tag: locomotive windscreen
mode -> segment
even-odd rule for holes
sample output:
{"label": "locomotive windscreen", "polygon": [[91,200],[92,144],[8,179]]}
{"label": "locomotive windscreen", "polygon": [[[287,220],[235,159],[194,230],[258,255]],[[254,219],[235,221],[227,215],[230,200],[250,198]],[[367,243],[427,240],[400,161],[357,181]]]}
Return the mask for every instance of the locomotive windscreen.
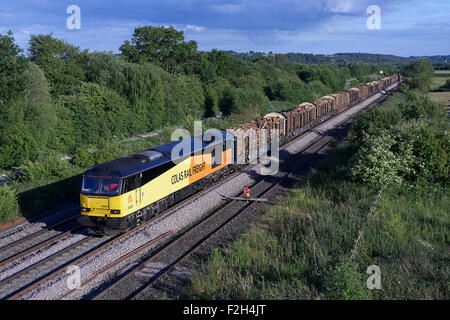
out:
{"label": "locomotive windscreen", "polygon": [[112,196],[120,194],[121,179],[113,178],[100,178],[84,176],[83,180],[81,193],[88,194],[104,195],[108,195]]}

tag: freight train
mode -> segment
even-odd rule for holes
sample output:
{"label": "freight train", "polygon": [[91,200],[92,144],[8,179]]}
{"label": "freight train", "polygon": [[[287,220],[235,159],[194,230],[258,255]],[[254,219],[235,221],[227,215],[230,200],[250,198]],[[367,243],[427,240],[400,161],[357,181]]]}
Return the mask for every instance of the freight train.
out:
{"label": "freight train", "polygon": [[[323,121],[362,101],[396,83],[402,81],[402,75],[394,75],[349,90],[327,95],[311,103],[305,102],[286,112],[271,112],[261,119],[232,128],[225,132],[221,131],[221,137],[210,142],[205,141],[203,134],[193,136],[186,140],[175,141],[135,154],[100,164],[84,172],[81,189],[80,199],[81,215],[78,219],[79,223],[88,228],[89,232],[98,235],[113,235],[124,232],[139,225],[143,222],[162,212],[174,204],[202,189],[206,188],[231,173],[238,167],[246,164],[255,159],[267,154],[267,147],[271,141],[272,137],[276,137],[281,145],[314,127]],[[182,155],[174,155],[174,150],[180,143],[185,143],[190,149]],[[248,130],[252,130],[257,134],[247,135]],[[253,142],[256,148],[249,148]]]}

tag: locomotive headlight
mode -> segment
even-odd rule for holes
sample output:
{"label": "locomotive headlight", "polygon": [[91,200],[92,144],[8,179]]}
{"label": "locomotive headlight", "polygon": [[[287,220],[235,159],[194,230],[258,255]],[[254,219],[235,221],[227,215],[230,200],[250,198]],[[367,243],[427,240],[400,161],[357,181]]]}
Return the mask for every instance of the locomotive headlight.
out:
{"label": "locomotive headlight", "polygon": [[110,213],[113,214],[120,214],[120,210],[111,210]]}
{"label": "locomotive headlight", "polygon": [[88,208],[81,208],[81,211],[84,212],[88,212],[92,209]]}

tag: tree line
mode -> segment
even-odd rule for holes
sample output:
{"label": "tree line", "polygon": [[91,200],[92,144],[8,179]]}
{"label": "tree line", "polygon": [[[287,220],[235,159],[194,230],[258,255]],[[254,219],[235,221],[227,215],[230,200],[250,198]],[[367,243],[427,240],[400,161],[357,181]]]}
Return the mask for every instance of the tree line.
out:
{"label": "tree line", "polygon": [[397,72],[394,66],[371,66],[359,65],[337,66],[324,63],[312,65],[290,62],[286,55],[261,56],[256,59],[246,61],[233,58],[228,52],[216,50],[206,52],[198,51],[197,41],[185,41],[183,32],[173,28],[143,26],[136,28],[130,40],[126,40],[120,47],[121,54],[102,52],[89,52],[49,34],[31,35],[28,46],[28,55],[16,44],[12,33],[0,34],[0,167],[6,169],[19,166],[49,153],[74,154],[81,146],[95,146],[102,142],[160,129],[172,125],[183,125],[188,118],[195,118],[249,114],[258,118],[270,110],[287,108],[304,101],[312,101],[331,92],[343,90],[348,79],[354,78],[364,83],[370,73],[383,69],[386,74]]}

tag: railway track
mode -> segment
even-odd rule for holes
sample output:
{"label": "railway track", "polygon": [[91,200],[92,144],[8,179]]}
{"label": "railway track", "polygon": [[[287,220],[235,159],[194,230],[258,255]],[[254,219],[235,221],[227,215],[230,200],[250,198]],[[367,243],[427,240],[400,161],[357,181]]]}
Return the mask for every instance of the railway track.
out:
{"label": "railway track", "polygon": [[[78,264],[86,260],[112,244],[119,241],[139,229],[155,221],[159,216],[149,220],[137,227],[127,232],[117,236],[100,238],[93,236],[88,236],[81,240],[57,252],[18,272],[7,278],[0,281],[0,296],[4,297],[1,299],[16,300],[45,283],[66,272],[69,266]],[[27,277],[32,280],[24,281],[24,277]],[[57,267],[54,266],[56,262]]]}
{"label": "railway track", "polygon": [[[16,300],[46,282],[67,271],[67,267],[71,265],[77,264],[104,249],[113,243],[133,233],[170,213],[199,195],[202,192],[197,192],[158,215],[146,221],[137,227],[117,237],[108,237],[108,240],[102,245],[95,244],[95,250],[84,245],[93,239],[95,242],[95,237],[89,236],[82,240],[25,268],[0,281],[0,299]],[[59,227],[75,220],[80,215],[76,215],[12,242],[0,248],[0,252],[5,252],[9,249],[26,247],[28,248],[6,256],[0,262],[0,268],[5,266],[29,254],[44,248],[53,244],[68,236],[74,232],[84,229],[77,225],[62,233],[49,237],[48,236],[54,228]],[[242,170],[233,173],[224,180],[216,182],[212,187],[224,183]],[[57,267],[49,271],[49,265],[57,261]],[[148,246],[143,246],[138,250],[133,250],[134,254]],[[38,244],[30,244],[31,240],[38,240]],[[243,169],[252,166],[247,164]],[[154,244],[151,240],[147,245]],[[81,248],[81,252],[75,253]],[[26,276],[31,279],[25,279]],[[120,258],[118,262],[122,261]]]}
{"label": "railway track", "polygon": [[40,249],[44,248],[52,243],[59,241],[64,238],[73,233],[74,233],[82,228],[78,226],[75,226],[64,232],[57,235],[51,237],[39,243],[28,248],[11,255],[4,259],[0,261],[0,268],[17,259],[21,258],[26,255],[39,250]]}
{"label": "railway track", "polygon": [[29,288],[34,288],[37,283],[41,283],[42,279],[48,279],[50,275],[57,273],[63,265],[70,264],[74,256],[80,255],[84,255],[86,251],[89,251],[89,243],[95,238],[91,237],[86,237],[69,245],[56,253],[49,255],[26,267],[15,272],[15,271],[9,276],[0,281],[0,296],[4,299],[8,299],[13,298],[17,295],[25,291]]}
{"label": "railway track", "polygon": [[[171,207],[162,213],[143,223],[139,226],[117,237],[112,237],[101,245],[97,244],[95,238],[90,236],[59,251],[27,267],[0,281],[0,298],[13,300],[18,299],[24,295],[48,281],[65,272],[70,265],[80,264],[79,263],[109,246],[113,243],[118,241],[159,219],[163,218],[188,202],[199,196],[202,192],[198,192]],[[79,230],[82,228],[76,227],[61,234],[46,240],[38,244],[11,256],[0,261],[0,268],[3,266],[42,248],[58,241],[69,235],[75,230]],[[226,178],[213,184],[211,189],[225,183],[241,172],[253,166],[254,165],[250,164],[245,166],[240,170],[233,173]],[[44,229],[17,241],[17,244],[24,243],[30,238],[34,238],[48,230]],[[128,254],[106,267],[101,270],[105,271],[132,255]],[[131,252],[135,254],[157,241],[153,240]],[[302,136],[300,136],[285,145],[286,146],[294,142]],[[56,261],[57,267],[50,270],[50,265],[54,265]],[[14,246],[16,243],[12,243],[7,246]],[[95,242],[88,247],[89,242]],[[158,237],[154,240],[159,240],[163,238]],[[60,224],[66,223],[68,221],[62,221]],[[89,283],[96,275],[88,281]]]}
{"label": "railway track", "polygon": [[15,224],[13,223],[7,227],[8,223],[0,226],[0,248],[3,247],[16,240],[26,236],[20,234],[24,232],[27,236],[43,229],[47,229],[57,227],[61,222],[67,218],[74,217],[79,215],[79,203],[69,203],[65,205],[57,207],[53,209],[45,211],[40,214],[36,215],[29,219],[23,219],[23,221]]}
{"label": "railway track", "polygon": [[[37,263],[7,278],[0,281],[0,297],[11,299],[18,299],[40,286],[65,272],[70,265],[81,263],[116,242],[175,211],[189,201],[201,196],[202,192],[198,192],[160,214],[145,222],[139,226],[119,236],[110,238],[102,243],[98,238],[88,237]],[[165,256],[170,248],[176,248],[178,243],[183,243],[182,239],[197,234],[196,242],[190,246],[193,250],[186,252],[172,261],[167,260],[157,273],[161,275],[157,276],[153,275],[150,283],[145,283],[145,287],[140,291],[126,295],[125,298],[131,298],[138,297],[161,276],[176,268],[179,263],[209,239],[235,220],[237,216],[255,204],[243,204],[235,200],[234,199],[180,236],[175,236],[171,230],[162,234],[134,249],[117,259],[109,265],[99,269],[81,285],[86,285],[99,275],[105,273],[113,267],[147,249],[152,245],[162,242],[162,238],[172,238],[168,245],[164,245],[146,261],[140,264],[130,272],[111,284],[112,289],[138,272],[142,275],[147,271],[157,257]],[[260,196],[263,196],[281,182],[286,180],[293,172],[285,173],[285,176],[276,178],[270,176],[260,180],[250,188]],[[12,262],[18,258],[38,249],[41,243],[27,249],[0,261],[0,266]],[[208,223],[221,226],[208,236],[199,231]],[[241,172],[253,166],[249,165],[214,184],[211,188],[225,183]],[[42,242],[42,247],[49,245],[64,238],[62,234],[46,240]],[[50,271],[42,267],[56,261],[58,266]],[[301,139],[308,131],[283,146],[283,149]],[[329,135],[327,135],[310,144],[307,149],[313,148],[321,141]],[[106,289],[92,298],[100,298],[108,293],[110,289]],[[62,294],[60,298],[69,297],[73,290]],[[27,274],[31,281],[23,281],[23,277]],[[311,155],[307,155],[304,160],[312,161]],[[83,245],[91,242],[95,244],[84,247]],[[70,231],[66,231],[65,236],[68,236]],[[220,216],[222,221],[215,220]],[[16,284],[15,288],[9,284]],[[223,213],[217,215],[217,211]],[[282,180],[276,182],[277,178]],[[8,287],[9,291],[3,289]]]}
{"label": "railway track", "polygon": [[19,258],[25,254],[43,247],[53,239],[56,241],[71,231],[75,230],[77,225],[76,218],[80,215],[76,215],[63,220],[53,225],[44,228],[38,231],[0,247],[0,267],[15,257]]}
{"label": "railway track", "polygon": [[[0,298],[5,299],[14,300],[18,299],[27,293],[59,275],[67,271],[68,266],[77,264],[97,253],[109,246],[113,243],[121,240],[129,235],[163,217],[200,194],[196,193],[170,208],[164,212],[143,223],[139,226],[119,236],[113,237],[109,237],[102,245],[96,244],[99,240],[93,236],[89,236],[78,242],[73,244],[50,256],[46,257],[30,266],[23,269],[0,281]],[[0,268],[26,255],[58,241],[69,235],[74,231],[84,229],[78,226],[44,241],[36,245],[12,255],[0,261]],[[45,233],[48,229],[44,229],[7,245],[9,247],[24,243],[29,239],[37,237],[41,234]],[[151,241],[137,250],[132,251],[133,254],[144,249],[149,245],[155,243]],[[56,263],[58,266],[48,271],[50,265]],[[88,247],[84,245],[94,240],[94,244]],[[132,255],[129,254],[117,261],[117,263]],[[214,185],[226,182],[220,181]],[[159,240],[163,238],[158,237],[154,240]],[[68,220],[60,223],[60,224],[67,223]],[[239,172],[231,174],[231,177]],[[111,266],[115,266],[114,262]]]}
{"label": "railway track", "polygon": [[[171,272],[176,273],[190,272],[179,266],[179,264],[234,222],[245,212],[254,206],[256,202],[243,201],[232,199],[187,231],[174,239],[128,271],[128,272],[94,294],[86,297],[94,300],[105,299],[137,299],[141,297],[160,279]],[[276,187],[290,179],[297,173],[304,170],[316,159],[320,151],[337,139],[329,133],[313,143],[304,150],[305,155],[297,162],[294,156],[283,164],[284,169],[275,176],[267,176],[258,180],[251,188],[253,194],[259,197],[267,197]],[[139,288],[135,290],[130,292],[129,288]],[[340,128],[336,128],[333,132],[338,132]],[[61,298],[65,298],[70,292]],[[349,119],[344,125],[348,123]]]}
{"label": "railway track", "polygon": [[[51,280],[67,271],[69,266],[76,265],[80,263],[116,242],[143,228],[159,219],[163,218],[168,215],[179,207],[199,196],[198,192],[171,207],[167,210],[125,233],[115,237],[109,237],[104,243],[98,244],[102,241],[93,236],[89,236],[78,242],[50,256],[45,258],[30,266],[23,269],[0,281],[0,299],[16,300],[45,283]],[[158,237],[126,255],[110,265],[112,266],[135,254],[165,237],[171,233],[167,233],[162,237]],[[22,257],[33,251],[32,247],[26,250],[8,258],[0,262],[0,267],[14,261],[18,258]],[[51,244],[65,237],[61,234],[38,245],[34,249],[38,249]],[[225,182],[239,172],[235,172],[226,179],[218,182],[212,186],[216,186]],[[49,266],[56,262],[57,267],[49,270]],[[89,246],[84,245],[90,242],[94,243]],[[69,235],[70,231],[67,231],[64,235]],[[77,226],[77,230],[82,229]]]}

